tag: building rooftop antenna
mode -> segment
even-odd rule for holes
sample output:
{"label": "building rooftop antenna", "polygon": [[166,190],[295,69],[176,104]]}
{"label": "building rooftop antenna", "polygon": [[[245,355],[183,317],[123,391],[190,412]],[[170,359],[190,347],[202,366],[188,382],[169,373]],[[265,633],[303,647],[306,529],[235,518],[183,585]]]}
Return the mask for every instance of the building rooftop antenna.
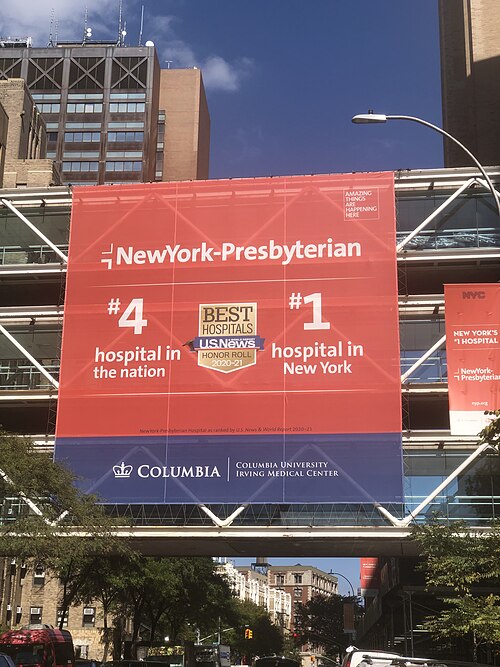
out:
{"label": "building rooftop antenna", "polygon": [[144,5],[142,5],[141,8],[141,13],[140,28],[139,37],[138,46],[142,46],[143,27],[144,15]]}
{"label": "building rooftop antenna", "polygon": [[117,43],[120,47],[122,43],[122,41],[121,43],[122,37],[122,22],[123,4],[122,0],[119,0],[119,10],[118,31],[118,38]]}
{"label": "building rooftop antenna", "polygon": [[121,46],[125,46],[125,38],[127,34],[126,26],[127,27],[126,21],[124,21],[123,28],[121,32]]}
{"label": "building rooftop antenna", "polygon": [[86,5],[85,10],[84,29],[83,40],[83,44],[84,44],[92,38],[92,29],[88,24],[88,8]]}
{"label": "building rooftop antenna", "polygon": [[52,8],[50,14],[50,27],[49,36],[48,47],[52,47],[56,44],[54,44],[53,33],[55,18],[55,10],[56,9]]}

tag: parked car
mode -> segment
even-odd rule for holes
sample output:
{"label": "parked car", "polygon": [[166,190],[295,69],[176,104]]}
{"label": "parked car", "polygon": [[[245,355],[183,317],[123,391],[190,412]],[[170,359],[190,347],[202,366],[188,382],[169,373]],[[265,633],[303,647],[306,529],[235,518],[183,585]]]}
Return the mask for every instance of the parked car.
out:
{"label": "parked car", "polygon": [[15,667],[15,664],[10,656],[6,654],[2,653],[0,653],[0,667]]}

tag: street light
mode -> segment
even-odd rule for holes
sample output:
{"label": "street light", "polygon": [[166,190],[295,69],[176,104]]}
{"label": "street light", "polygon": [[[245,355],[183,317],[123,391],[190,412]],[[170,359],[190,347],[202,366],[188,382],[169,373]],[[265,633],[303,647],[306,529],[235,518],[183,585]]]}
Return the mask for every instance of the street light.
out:
{"label": "street light", "polygon": [[389,120],[405,120],[415,122],[430,128],[436,131],[449,139],[462,148],[463,151],[471,158],[482,174],[492,194],[497,207],[497,211],[500,217],[500,200],[497,192],[494,187],[492,182],[485,170],[475,156],[457,139],[441,128],[427,121],[417,117],[404,115],[390,115],[370,113],[355,115],[352,119],[353,123],[357,124],[380,123],[384,123]]}
{"label": "street light", "polygon": [[351,588],[352,592],[352,597],[355,598],[356,598],[353,585],[349,579],[344,575],[340,573],[336,572],[330,571],[330,574],[342,577],[348,583]]}

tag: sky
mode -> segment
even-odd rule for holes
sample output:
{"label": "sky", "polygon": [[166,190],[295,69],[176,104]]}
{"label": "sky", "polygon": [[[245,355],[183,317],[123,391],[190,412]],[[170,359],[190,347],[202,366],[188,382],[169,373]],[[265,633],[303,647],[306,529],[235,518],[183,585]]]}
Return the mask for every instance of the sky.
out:
{"label": "sky", "polygon": [[[157,46],[161,67],[201,67],[211,116],[211,178],[430,168],[442,167],[442,143],[440,135],[415,123],[395,121],[380,125],[352,125],[351,116],[371,110],[381,113],[415,115],[441,126],[439,51],[437,0],[123,0],[123,18],[126,23],[126,45],[139,44],[141,11],[144,6],[142,44],[151,39]],[[34,45],[45,46],[51,33],[62,41],[83,36],[86,7],[94,39],[117,38],[120,0],[0,0],[0,36],[33,36]]]}
{"label": "sky", "polygon": [[[414,115],[441,126],[439,44],[437,0],[123,0],[123,19],[126,23],[125,44],[139,45],[142,6],[145,10],[141,44],[151,39],[156,45],[161,67],[199,67],[202,71],[211,119],[211,178],[226,178],[407,169],[436,168],[443,166],[441,135],[414,123],[396,120],[383,125],[352,125],[351,116],[371,109],[378,113]],[[61,40],[80,39],[84,31],[86,9],[93,39],[116,39],[119,25],[119,0],[0,0],[0,37],[32,36],[34,46],[46,46],[51,35]],[[357,559],[315,559],[314,564],[326,571],[339,571],[351,580],[356,589],[359,584],[359,567]],[[312,562],[305,558],[289,560],[288,564]],[[347,593],[350,587],[342,581],[341,591]]]}

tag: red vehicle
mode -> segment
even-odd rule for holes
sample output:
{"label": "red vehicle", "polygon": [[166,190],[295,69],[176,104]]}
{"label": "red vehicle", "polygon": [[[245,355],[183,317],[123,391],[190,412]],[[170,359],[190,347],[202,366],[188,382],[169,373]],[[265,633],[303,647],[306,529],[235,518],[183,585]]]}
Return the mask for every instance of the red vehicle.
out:
{"label": "red vehicle", "polygon": [[0,635],[0,652],[9,655],[17,667],[75,667],[74,647],[71,635],[69,631],[49,628],[42,629],[31,629],[11,630]]}

